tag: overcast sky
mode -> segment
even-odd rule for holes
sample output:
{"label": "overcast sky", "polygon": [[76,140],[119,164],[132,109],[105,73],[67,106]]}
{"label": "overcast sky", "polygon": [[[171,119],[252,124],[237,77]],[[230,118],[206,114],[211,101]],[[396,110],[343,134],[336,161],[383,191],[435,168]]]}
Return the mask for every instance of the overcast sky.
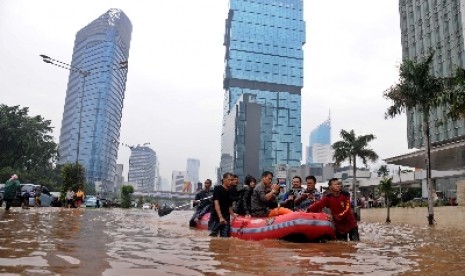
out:
{"label": "overcast sky", "polygon": [[[130,51],[128,79],[122,119],[121,142],[132,145],[149,143],[159,157],[162,178],[171,179],[172,170],[185,170],[187,157],[200,159],[200,179],[215,178],[215,167],[219,166],[222,111],[224,92],[222,88],[224,61],[223,37],[228,9],[228,0],[110,1],[0,0],[0,103],[30,107],[30,115],[40,115],[52,121],[57,144],[59,135],[69,72],[42,62],[39,53],[66,62],[71,61],[76,32],[111,8],[121,8],[131,20],[133,29]],[[307,31],[304,49],[304,87],[302,91],[302,140],[304,153],[310,131],[326,119],[330,109],[332,122],[332,142],[339,140],[340,129],[355,130],[357,134],[374,134],[377,138],[371,145],[382,159],[407,152],[406,127],[405,114],[390,120],[384,120],[384,113],[390,103],[382,97],[382,92],[397,81],[401,54],[398,2],[391,0],[332,0],[304,0],[304,16]],[[128,148],[120,147],[118,162],[124,164],[126,174],[130,152]]]}

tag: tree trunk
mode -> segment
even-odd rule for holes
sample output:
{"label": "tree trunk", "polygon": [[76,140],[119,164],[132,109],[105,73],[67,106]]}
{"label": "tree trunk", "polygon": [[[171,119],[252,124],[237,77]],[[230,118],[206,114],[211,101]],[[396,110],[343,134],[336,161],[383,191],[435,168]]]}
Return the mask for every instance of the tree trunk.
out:
{"label": "tree trunk", "polygon": [[426,175],[428,194],[428,225],[433,227],[434,223],[434,216],[433,203],[432,192],[431,169],[431,145],[430,141],[429,120],[429,109],[425,112],[424,110],[423,117],[423,121],[424,133],[426,141]]}
{"label": "tree trunk", "polygon": [[386,223],[390,223],[391,222],[390,217],[390,201],[388,196],[386,192],[387,206],[387,214]]}
{"label": "tree trunk", "polygon": [[357,221],[360,221],[360,217],[358,215],[357,208],[358,210],[357,197],[357,187],[356,182],[357,184],[356,173],[356,156],[354,156],[353,159],[353,185],[352,189],[353,193],[353,197],[354,207],[353,212],[355,216]]}

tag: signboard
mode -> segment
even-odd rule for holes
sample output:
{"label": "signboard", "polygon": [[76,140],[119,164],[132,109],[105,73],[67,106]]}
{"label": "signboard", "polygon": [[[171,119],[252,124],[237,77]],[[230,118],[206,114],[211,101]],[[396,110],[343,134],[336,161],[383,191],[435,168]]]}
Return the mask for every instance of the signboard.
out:
{"label": "signboard", "polygon": [[276,179],[278,180],[278,185],[282,187],[286,187],[286,178],[280,178]]}
{"label": "signboard", "polygon": [[277,171],[276,174],[276,178],[278,179],[282,178],[286,179],[287,177],[287,172],[285,171]]}

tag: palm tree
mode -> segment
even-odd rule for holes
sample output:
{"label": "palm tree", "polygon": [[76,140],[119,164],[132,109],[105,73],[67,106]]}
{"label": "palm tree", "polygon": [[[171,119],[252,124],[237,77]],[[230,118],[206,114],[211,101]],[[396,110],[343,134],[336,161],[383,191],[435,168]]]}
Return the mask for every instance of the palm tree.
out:
{"label": "palm tree", "polygon": [[377,173],[378,173],[378,177],[381,176],[386,177],[389,173],[389,168],[388,170],[387,165],[381,165],[378,170]]}
{"label": "palm tree", "polygon": [[[348,132],[345,130],[341,130],[340,135],[343,140],[335,142],[332,146],[334,152],[333,157],[335,161],[336,165],[340,166],[340,163],[348,159],[353,168],[353,183],[352,187],[353,195],[353,200],[356,207],[357,202],[356,183],[357,183],[356,174],[356,169],[357,157],[363,160],[363,164],[367,165],[367,160],[374,162],[378,159],[378,156],[372,149],[368,148],[368,143],[375,139],[375,136],[371,134],[366,135],[356,136],[354,130]],[[354,212],[356,209],[354,207]]]}
{"label": "palm tree", "polygon": [[429,128],[429,117],[431,109],[439,106],[442,93],[445,89],[441,79],[430,75],[431,70],[430,65],[433,59],[433,54],[431,54],[420,62],[416,63],[410,60],[406,60],[400,65],[399,72],[399,83],[392,86],[383,93],[384,97],[392,101],[392,106],[389,107],[385,114],[385,118],[394,117],[409,110],[417,108],[422,113],[423,119],[423,131],[426,138],[424,142],[426,149],[426,162],[428,197],[428,221],[429,225],[434,225],[434,216],[432,196],[431,169],[430,153],[431,147]]}
{"label": "palm tree", "polygon": [[390,200],[393,194],[392,179],[392,178],[393,177],[389,178],[384,177],[380,182],[378,188],[380,193],[383,193],[385,196],[387,207],[387,214],[386,223],[390,223],[391,222],[390,217]]}

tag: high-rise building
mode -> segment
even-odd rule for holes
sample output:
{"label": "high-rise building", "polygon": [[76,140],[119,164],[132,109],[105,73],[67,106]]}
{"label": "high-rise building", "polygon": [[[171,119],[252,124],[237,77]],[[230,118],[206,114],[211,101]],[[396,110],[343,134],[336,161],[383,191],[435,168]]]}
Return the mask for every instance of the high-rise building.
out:
{"label": "high-rise building", "polygon": [[330,116],[329,118],[311,131],[309,139],[309,145],[307,149],[307,164],[312,164],[316,163],[327,164],[333,162],[332,154],[333,152],[331,146],[331,125]]}
{"label": "high-rise building", "polygon": [[187,164],[186,168],[187,174],[187,181],[190,181],[193,186],[196,185],[199,181],[199,175],[200,161],[197,159],[190,158],[188,159],[187,160]]}
{"label": "high-rise building", "polygon": [[128,60],[132,28],[132,24],[128,18],[120,9],[111,9],[80,30],[76,35],[71,66],[77,70],[70,71],[64,109],[59,143],[60,155],[59,164],[79,162],[85,167],[87,181],[92,183],[99,182],[103,191],[112,186],[115,175],[118,145],[112,142],[119,140],[122,112],[126,83],[127,70],[122,68],[121,63]]}
{"label": "high-rise building", "polygon": [[[402,52],[402,59],[418,62],[434,52],[430,73],[437,77],[443,78],[452,77],[457,67],[465,68],[464,18],[465,14],[465,0],[426,0],[422,1],[400,0],[399,5]],[[465,163],[465,136],[464,119],[454,120],[447,117],[448,107],[442,107],[431,110],[429,119],[431,148],[431,165],[433,182],[432,186],[437,193],[441,195],[444,200],[451,200],[457,197],[456,192],[460,190],[457,183],[465,176],[463,170]],[[407,111],[407,139],[409,148],[417,148],[421,150],[385,159],[388,164],[426,169],[425,154],[424,149],[426,140],[422,131],[423,119],[421,110],[415,108]],[[415,179],[422,179],[422,197],[428,197],[428,187],[426,179],[426,173],[415,173]]]}
{"label": "high-rise building", "polygon": [[156,154],[154,150],[147,146],[140,146],[130,147],[131,151],[131,155],[129,159],[129,165],[128,182],[135,184],[135,190],[139,192],[150,192],[154,191],[157,182],[159,177],[158,174],[158,165],[157,158]]}
{"label": "high-rise building", "polygon": [[301,90],[303,86],[303,52],[302,47],[305,42],[305,23],[303,19],[303,0],[230,0],[224,43],[226,48],[224,82],[224,110],[220,175],[228,171],[236,173],[242,181],[246,174],[253,174],[256,178],[264,170],[273,171],[276,164],[300,165],[302,157],[301,130]]}
{"label": "high-rise building", "polygon": [[[448,77],[452,76],[457,67],[465,68],[465,52],[463,16],[465,15],[465,0],[445,0],[441,1],[431,0],[420,1],[400,0],[399,5],[401,33],[402,53],[403,59],[419,61],[434,51],[431,73],[438,77]],[[431,139],[432,144],[446,142],[465,135],[464,120],[455,121],[444,116],[448,111],[444,108],[439,108],[431,111],[430,115]],[[422,114],[420,110],[413,109],[407,112],[407,136],[409,148],[419,148],[423,147]]]}

